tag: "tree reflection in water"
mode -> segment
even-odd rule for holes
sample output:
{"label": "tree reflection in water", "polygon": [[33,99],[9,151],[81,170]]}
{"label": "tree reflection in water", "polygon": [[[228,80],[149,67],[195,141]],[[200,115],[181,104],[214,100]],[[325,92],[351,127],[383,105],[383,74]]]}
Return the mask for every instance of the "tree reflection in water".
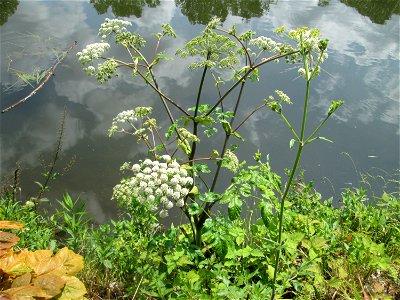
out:
{"label": "tree reflection in water", "polygon": [[[268,12],[271,4],[277,4],[280,0],[181,0],[175,0],[175,4],[181,11],[183,15],[187,16],[190,23],[195,24],[206,24],[214,17],[219,17],[223,22],[229,15],[238,16],[248,20],[254,17],[260,17]],[[400,0],[340,0],[343,4],[356,9],[358,13],[369,18],[374,23],[379,24],[383,24],[395,14],[400,14]],[[128,17],[133,15],[140,18],[145,6],[154,8],[160,5],[160,0],[92,0],[90,1],[99,14],[105,14],[110,7],[114,15],[118,17]],[[1,21],[5,22],[8,16],[14,12],[18,2],[17,0],[4,0],[6,9],[1,11]],[[318,0],[318,6],[322,7],[330,5],[330,0]]]}
{"label": "tree reflection in water", "polygon": [[400,4],[399,0],[342,0],[340,1],[348,6],[355,8],[360,15],[367,16],[373,23],[380,24],[384,24],[388,20],[395,14],[400,15]]}
{"label": "tree reflection in water", "polygon": [[132,15],[138,18],[141,17],[143,9],[145,6],[149,7],[154,8],[160,4],[160,0],[90,0],[90,2],[94,7],[99,14],[103,14],[107,12],[110,6],[112,11],[115,16],[120,17],[128,17]]}
{"label": "tree reflection in water", "polygon": [[277,3],[277,0],[199,0],[195,1],[189,0],[175,0],[176,5],[180,8],[182,13],[188,17],[189,22],[193,24],[197,23],[206,24],[214,17],[219,17],[224,21],[228,15],[239,16],[247,20],[254,17],[260,17],[268,11],[271,3]]}
{"label": "tree reflection in water", "polygon": [[9,17],[14,14],[18,6],[19,2],[18,0],[1,0],[0,19],[0,26],[6,23]]}

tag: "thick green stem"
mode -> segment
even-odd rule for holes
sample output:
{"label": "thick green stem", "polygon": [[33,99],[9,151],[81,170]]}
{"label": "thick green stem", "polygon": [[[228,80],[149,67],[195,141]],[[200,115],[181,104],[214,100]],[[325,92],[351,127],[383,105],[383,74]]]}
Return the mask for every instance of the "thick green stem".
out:
{"label": "thick green stem", "polygon": [[275,296],[276,288],[276,282],[279,266],[280,255],[282,246],[283,217],[284,213],[284,205],[288,194],[299,163],[304,145],[305,145],[304,140],[305,130],[306,124],[309,99],[310,85],[311,81],[307,79],[306,92],[303,113],[300,138],[299,145],[295,161],[288,181],[285,188],[283,195],[281,199],[279,213],[279,223],[277,243],[276,249],[274,269],[273,284],[272,289],[271,300],[274,300]]}
{"label": "thick green stem", "polygon": [[297,153],[295,162],[288,181],[283,195],[281,199],[279,215],[279,221],[278,238],[276,243],[277,247],[274,266],[273,289],[272,291],[271,300],[273,300],[275,296],[275,285],[278,272],[278,268],[280,256],[282,239],[283,220],[284,206],[285,200],[289,191],[295,174],[299,163],[302,152],[303,146],[302,144],[299,144],[299,147]]}
{"label": "thick green stem", "polygon": [[[199,124],[196,120],[197,114],[198,116],[198,112],[200,101],[201,95],[203,88],[205,77],[207,70],[207,66],[205,66],[203,70],[202,77],[200,82],[200,86],[199,86],[195,109],[193,119],[193,135],[197,136],[198,132],[198,124]],[[193,159],[195,155],[197,144],[195,141],[193,141],[191,151],[189,157],[189,161],[192,161],[189,165],[193,165]],[[208,60],[208,55],[207,58]]]}

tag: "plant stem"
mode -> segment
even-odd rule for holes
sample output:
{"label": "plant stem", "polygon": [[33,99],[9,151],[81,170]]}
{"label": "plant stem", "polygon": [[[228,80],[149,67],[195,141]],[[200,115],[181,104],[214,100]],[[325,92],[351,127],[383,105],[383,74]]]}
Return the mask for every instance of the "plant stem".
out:
{"label": "plant stem", "polygon": [[327,115],[329,116],[325,117],[323,121],[321,121],[321,122],[313,132],[306,140],[305,143],[306,144],[317,134],[320,129],[325,123],[329,118],[331,116]]}
{"label": "plant stem", "polygon": [[[197,96],[195,109],[193,119],[193,135],[197,136],[198,130],[198,125],[199,123],[195,120],[196,116],[197,118],[200,101],[202,91],[206,73],[207,71],[207,66],[205,66],[203,70],[203,71]],[[192,161],[195,155],[197,144],[195,141],[193,141],[191,151],[189,157],[190,164],[191,166],[193,165],[193,161]],[[207,55],[207,60],[209,57],[209,55]]]}
{"label": "plant stem", "polygon": [[251,116],[259,110],[268,105],[268,103],[265,103],[255,109],[240,123],[236,128],[232,130],[232,132],[236,132]]}
{"label": "plant stem", "polygon": [[282,245],[283,218],[284,210],[284,205],[294,177],[298,166],[304,145],[304,141],[305,127],[307,118],[307,114],[309,98],[310,86],[311,80],[307,80],[305,100],[304,104],[303,115],[299,145],[295,161],[288,181],[285,188],[284,193],[281,199],[279,214],[279,224],[277,244],[275,260],[273,282],[271,300],[274,300],[275,296],[276,288],[276,282],[278,271],[278,267],[280,258],[280,254]]}
{"label": "plant stem", "polygon": [[267,63],[286,56],[292,55],[299,52],[297,49],[296,51],[294,51],[282,54],[278,54],[270,57],[253,66],[247,70],[241,78],[234,83],[216,103],[205,115],[206,116],[210,115],[220,104],[236,87],[241,82],[252,72],[257,68]]}
{"label": "plant stem", "polygon": [[50,169],[46,174],[46,178],[44,184],[42,185],[36,198],[35,204],[35,208],[36,206],[46,189],[49,182],[52,177],[55,166],[59,158],[59,156],[62,150],[62,142],[64,134],[65,125],[66,113],[66,109],[65,107],[62,115],[59,132],[55,153],[53,157],[53,160],[51,164]]}

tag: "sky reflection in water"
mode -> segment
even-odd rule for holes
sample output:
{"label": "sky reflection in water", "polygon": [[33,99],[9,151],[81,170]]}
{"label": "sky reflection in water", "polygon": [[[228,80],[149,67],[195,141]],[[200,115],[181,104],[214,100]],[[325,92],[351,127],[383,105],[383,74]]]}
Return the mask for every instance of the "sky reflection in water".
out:
{"label": "sky reflection in water", "polygon": [[[330,40],[328,61],[323,65],[324,70],[314,83],[311,98],[309,125],[315,126],[328,109],[330,100],[345,99],[346,104],[327,125],[320,134],[334,140],[334,144],[315,142],[306,149],[300,166],[306,170],[306,178],[315,180],[318,189],[326,195],[339,196],[341,189],[360,180],[357,171],[382,173],[379,168],[392,174],[399,166],[399,16],[395,14],[383,24],[374,24],[369,17],[361,15],[353,8],[337,1],[309,1],[275,1],[258,9],[243,12],[233,5],[223,12],[224,26],[229,27],[237,22],[238,31],[253,29],[259,34],[269,35],[275,27],[295,28],[301,26],[318,27]],[[55,145],[61,115],[65,106],[68,112],[63,145],[64,159],[57,165],[64,175],[51,184],[51,191],[48,197],[60,198],[65,190],[88,200],[88,206],[101,222],[115,214],[115,204],[110,200],[112,188],[120,179],[119,166],[125,161],[134,161],[143,157],[147,149],[126,137],[107,138],[107,130],[114,116],[121,111],[137,106],[155,106],[155,116],[161,116],[162,110],[157,96],[137,80],[133,82],[127,72],[103,86],[85,75],[72,53],[57,70],[56,75],[39,93],[12,111],[1,115],[1,176],[11,175],[17,161],[21,161],[23,194],[35,195],[36,188],[32,182],[39,180],[42,170],[42,159],[49,161]],[[16,78],[9,68],[31,71],[34,66],[49,68],[54,60],[51,48],[66,49],[74,40],[78,41],[78,49],[82,49],[86,44],[97,41],[97,29],[106,17],[114,17],[111,12],[99,15],[91,4],[82,2],[21,2],[16,11],[1,28],[1,103],[2,109],[29,93],[30,87],[9,86],[15,83]],[[200,32],[206,16],[190,14],[186,1],[181,0],[176,3],[169,1],[148,1],[129,18],[135,30],[148,39],[165,23],[171,23],[179,37],[163,43],[164,51],[171,56],[190,39]],[[240,133],[248,139],[239,149],[239,157],[251,163],[251,155],[258,150],[270,154],[271,164],[278,173],[291,166],[295,153],[289,149],[290,135],[286,128],[276,116],[267,110],[255,115]],[[297,69],[283,62],[265,67],[261,73],[262,83],[247,86],[238,121],[277,89],[284,90],[294,102],[287,115],[298,124],[304,91],[304,83],[297,75]],[[173,67],[168,63],[158,66],[157,73],[162,90],[188,107],[192,107],[200,75],[187,70],[190,60],[177,60]],[[216,91],[211,88],[204,93],[204,99],[216,99]],[[74,157],[74,164],[70,170],[63,172],[62,167]],[[341,152],[349,153],[357,168],[356,172],[349,157]],[[216,6],[207,11],[217,12],[223,9]],[[117,56],[122,53],[115,49],[112,54]],[[210,149],[219,147],[211,141]],[[229,183],[221,179],[221,187]],[[160,120],[160,124],[167,125],[167,120]],[[228,13],[243,15],[245,19]]]}

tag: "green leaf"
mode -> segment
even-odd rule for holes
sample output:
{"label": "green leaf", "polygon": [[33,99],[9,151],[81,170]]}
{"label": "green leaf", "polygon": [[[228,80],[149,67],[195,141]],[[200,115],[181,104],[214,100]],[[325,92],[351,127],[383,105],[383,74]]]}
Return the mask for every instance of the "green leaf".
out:
{"label": "green leaf", "polygon": [[338,101],[332,101],[328,111],[328,116],[332,115],[340,106],[344,104],[344,101],[340,100]]}
{"label": "green leaf", "polygon": [[316,139],[318,139],[323,140],[328,142],[333,143],[333,141],[321,136]]}
{"label": "green leaf", "polygon": [[218,158],[219,156],[219,154],[217,150],[212,150],[212,153],[210,157],[212,159]]}
{"label": "green leaf", "polygon": [[199,116],[194,118],[194,122],[197,123],[204,125],[215,123],[215,120],[210,116]]}
{"label": "green leaf", "polygon": [[207,164],[198,163],[193,166],[193,170],[194,169],[196,173],[211,173],[211,172]]}
{"label": "green leaf", "polygon": [[267,203],[263,201],[260,201],[258,205],[258,207],[260,211],[262,219],[263,222],[266,227],[268,227],[270,223],[270,209]]}
{"label": "green leaf", "polygon": [[171,137],[173,132],[175,132],[176,128],[178,124],[178,122],[176,121],[171,125],[170,125],[166,133],[165,132],[165,136],[168,140]]}
{"label": "green leaf", "polygon": [[200,276],[193,270],[189,271],[189,272],[185,274],[186,280],[188,281],[192,288],[193,288],[194,284],[200,280]]}
{"label": "green leaf", "polygon": [[287,236],[287,238],[284,244],[284,246],[285,250],[291,255],[294,255],[297,250],[298,245],[300,241],[304,238],[304,233],[299,232],[295,232]]}
{"label": "green leaf", "polygon": [[235,200],[230,202],[228,206],[228,215],[230,220],[232,221],[237,220],[240,216],[242,209],[242,202],[238,196]]}
{"label": "green leaf", "polygon": [[256,257],[264,257],[264,253],[260,250],[259,249],[255,249],[253,248],[251,252],[251,256]]}
{"label": "green leaf", "polygon": [[191,152],[191,148],[189,144],[186,140],[178,140],[178,145],[182,150],[185,154],[189,156]]}
{"label": "green leaf", "polygon": [[241,257],[246,258],[250,256],[252,252],[253,249],[249,246],[245,246],[247,247],[237,250],[237,255],[239,256],[243,256]]}
{"label": "green leaf", "polygon": [[232,130],[231,126],[229,122],[225,120],[221,120],[221,123],[226,134],[227,136],[228,134],[228,136],[232,134]]}
{"label": "green leaf", "polygon": [[259,81],[259,75],[258,68],[255,68],[251,74],[250,73],[250,78],[252,82]]}
{"label": "green leaf", "polygon": [[195,197],[195,196],[199,195],[199,191],[197,187],[198,186],[193,186],[193,188],[189,191],[188,195],[191,197]]}
{"label": "green leaf", "polygon": [[240,134],[239,135],[236,131],[232,133],[235,137],[243,141],[245,141],[245,140]]}
{"label": "green leaf", "polygon": [[189,206],[189,207],[188,211],[189,215],[197,215],[201,213],[203,209],[198,203],[194,202],[192,202]]}
{"label": "green leaf", "polygon": [[200,201],[211,203],[216,201],[219,197],[220,196],[216,193],[210,192],[205,192],[205,193],[199,196],[199,200],[202,200]]}
{"label": "green leaf", "polygon": [[315,236],[311,238],[311,241],[312,247],[316,249],[317,250],[321,249],[327,244],[327,240],[324,239],[324,238],[316,236]]}

